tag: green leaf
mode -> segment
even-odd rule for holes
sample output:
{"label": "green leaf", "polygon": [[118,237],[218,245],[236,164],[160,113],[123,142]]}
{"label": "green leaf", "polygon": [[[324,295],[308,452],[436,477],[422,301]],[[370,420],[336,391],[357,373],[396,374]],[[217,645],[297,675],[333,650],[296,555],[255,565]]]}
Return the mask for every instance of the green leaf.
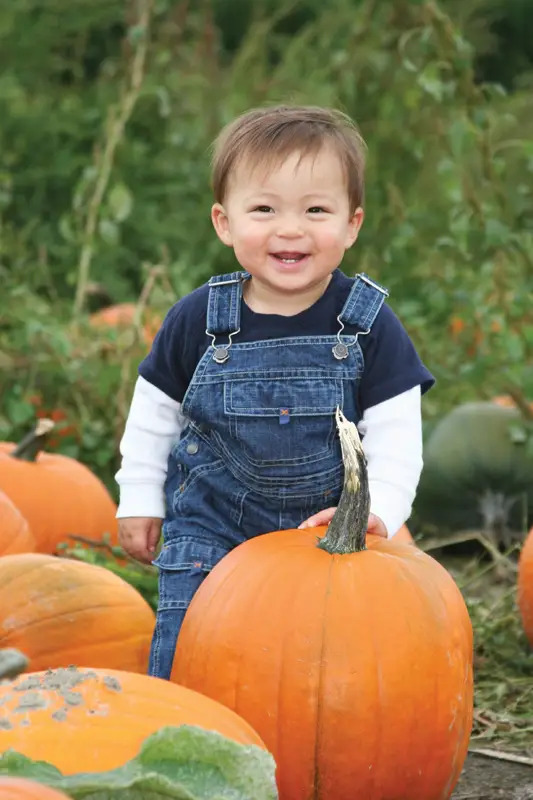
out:
{"label": "green leaf", "polygon": [[120,768],[102,773],[82,773],[64,776],[54,767],[44,762],[33,761],[11,750],[0,756],[0,773],[34,779],[64,792],[76,800],[113,800],[120,798],[124,800],[278,800],[275,778],[275,762],[270,754],[255,745],[246,746],[238,744],[217,733],[192,726],[165,727],[146,739],[138,755]]}
{"label": "green leaf", "polygon": [[443,95],[443,85],[437,65],[433,64],[429,64],[419,74],[417,78],[417,83],[423,88],[425,92],[432,96],[437,102],[441,102]]}
{"label": "green leaf", "polygon": [[29,403],[15,396],[16,397],[8,397],[6,405],[7,416],[14,425],[27,424],[33,421],[35,417],[35,408]]}
{"label": "green leaf", "polygon": [[123,183],[118,183],[114,185],[109,194],[108,200],[110,211],[116,222],[122,222],[128,218],[133,208],[133,198],[131,193],[127,186]]}
{"label": "green leaf", "polygon": [[59,220],[58,228],[60,233],[64,240],[71,243],[76,241],[76,235],[72,225],[72,221],[69,215],[63,214]]}
{"label": "green leaf", "polygon": [[104,242],[109,245],[116,245],[119,241],[119,230],[115,222],[109,219],[101,219],[98,226],[99,232]]}
{"label": "green leaf", "polygon": [[43,761],[34,761],[15,751],[11,750],[6,750],[0,757],[0,775],[8,775],[12,777],[25,777],[49,785],[54,785],[58,781],[63,780],[62,774],[55,766]]}

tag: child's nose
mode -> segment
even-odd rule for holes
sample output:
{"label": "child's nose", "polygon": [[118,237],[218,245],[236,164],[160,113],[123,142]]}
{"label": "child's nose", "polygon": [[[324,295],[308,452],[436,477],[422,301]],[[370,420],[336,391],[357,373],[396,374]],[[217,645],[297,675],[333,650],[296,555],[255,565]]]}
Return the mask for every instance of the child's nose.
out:
{"label": "child's nose", "polygon": [[296,238],[302,235],[302,228],[300,220],[296,215],[286,215],[278,220],[278,228],[277,232],[280,237],[287,238]]}

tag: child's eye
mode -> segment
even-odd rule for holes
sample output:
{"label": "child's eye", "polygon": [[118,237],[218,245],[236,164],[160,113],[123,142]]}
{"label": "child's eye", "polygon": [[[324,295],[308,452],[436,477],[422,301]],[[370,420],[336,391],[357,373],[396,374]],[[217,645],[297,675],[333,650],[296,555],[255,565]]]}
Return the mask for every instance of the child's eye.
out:
{"label": "child's eye", "polygon": [[265,205],[261,205],[256,207],[252,210],[255,212],[256,211],[262,213],[269,213],[273,211],[274,210],[270,207]]}
{"label": "child's eye", "polygon": [[308,209],[308,213],[316,214],[319,213],[327,213],[325,208],[318,206],[313,206]]}

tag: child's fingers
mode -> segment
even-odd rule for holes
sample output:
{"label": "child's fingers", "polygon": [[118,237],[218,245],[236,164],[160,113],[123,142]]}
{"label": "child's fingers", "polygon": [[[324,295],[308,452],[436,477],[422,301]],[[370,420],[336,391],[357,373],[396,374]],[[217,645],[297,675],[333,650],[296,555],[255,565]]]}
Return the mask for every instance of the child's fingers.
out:
{"label": "child's fingers", "polygon": [[153,557],[153,553],[149,553],[148,534],[135,530],[125,530],[123,529],[119,531],[119,543],[128,555],[137,560],[149,563]]}
{"label": "child's fingers", "polygon": [[388,538],[387,529],[381,518],[374,514],[370,512],[369,517],[367,531],[368,534],[381,536],[383,538]]}
{"label": "child's fingers", "polygon": [[336,510],[336,507],[329,507],[331,508],[324,509],[310,517],[299,525],[297,529],[304,529],[329,524]]}

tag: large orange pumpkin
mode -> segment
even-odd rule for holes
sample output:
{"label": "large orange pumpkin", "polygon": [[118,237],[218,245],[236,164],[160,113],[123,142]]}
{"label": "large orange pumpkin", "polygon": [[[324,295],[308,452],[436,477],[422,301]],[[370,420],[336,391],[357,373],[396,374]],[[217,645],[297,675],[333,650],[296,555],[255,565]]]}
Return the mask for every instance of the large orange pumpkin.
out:
{"label": "large orange pumpkin", "polygon": [[401,527],[393,537],[394,542],[399,543],[403,543],[414,544],[414,540],[406,524],[401,526]]}
{"label": "large orange pumpkin", "polygon": [[74,459],[63,455],[40,452],[42,446],[53,425],[49,420],[42,419],[37,422],[35,429],[17,446],[11,443],[0,443],[0,487],[16,505],[28,523],[36,542],[36,548],[39,552],[54,553],[61,542],[68,541],[71,534],[78,535],[90,540],[101,540],[107,532],[112,542],[118,544],[118,527],[116,517],[116,506],[103,483],[84,465]]}
{"label": "large orange pumpkin", "polygon": [[0,776],[0,800],[68,800],[68,796],[63,793],[31,780],[20,778]]}
{"label": "large orange pumpkin", "polygon": [[119,767],[137,754],[144,739],[163,726],[189,724],[215,731],[239,743],[264,746],[260,738],[243,719],[214,701],[195,692],[160,679],[116,670],[78,669],[73,668],[22,675],[11,683],[0,685],[0,752],[10,747],[30,758],[48,761],[66,774],[81,772],[99,772]]}
{"label": "large orange pumpkin", "polygon": [[19,510],[5,493],[0,490],[0,556],[15,553],[33,552],[35,549],[35,540],[27,522]]}
{"label": "large orange pumpkin", "polygon": [[29,658],[29,669],[36,670],[79,664],[146,672],[150,645],[155,620],[153,611],[136,589],[109,570],[99,566],[43,554],[21,554],[0,557],[0,648],[16,648]]}
{"label": "large orange pumpkin", "polygon": [[523,624],[526,636],[533,647],[533,527],[529,533],[523,545],[519,559],[518,574],[518,603]]}
{"label": "large orange pumpkin", "polygon": [[325,534],[325,528],[282,531],[256,537],[237,547],[214,568],[194,597],[180,633],[171,679],[212,697],[240,714],[256,729],[277,762],[280,800],[355,800],[443,800],[450,797],[466,756],[472,719],[472,629],[463,598],[448,571],[417,547],[374,537],[365,537],[369,504],[367,476],[356,428],[340,417],[339,428],[345,464],[345,485],[337,512]]}

